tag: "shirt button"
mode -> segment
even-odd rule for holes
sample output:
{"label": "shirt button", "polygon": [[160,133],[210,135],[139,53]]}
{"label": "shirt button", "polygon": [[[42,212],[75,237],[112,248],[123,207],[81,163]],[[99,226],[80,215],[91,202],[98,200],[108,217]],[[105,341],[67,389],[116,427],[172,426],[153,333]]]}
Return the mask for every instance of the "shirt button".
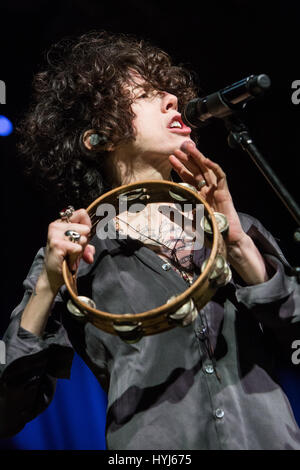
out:
{"label": "shirt button", "polygon": [[204,366],[204,369],[207,374],[211,374],[214,373],[214,369],[213,365],[209,364],[208,364]]}
{"label": "shirt button", "polygon": [[207,335],[207,328],[205,326],[201,326],[203,327],[198,328],[196,332],[197,337],[201,340],[202,340],[206,339]]}
{"label": "shirt button", "polygon": [[171,267],[170,263],[165,263],[162,265],[162,269],[165,271],[167,271],[171,269]]}
{"label": "shirt button", "polygon": [[224,413],[223,409],[219,408],[218,407],[215,411],[215,417],[219,419],[222,419],[224,417]]}

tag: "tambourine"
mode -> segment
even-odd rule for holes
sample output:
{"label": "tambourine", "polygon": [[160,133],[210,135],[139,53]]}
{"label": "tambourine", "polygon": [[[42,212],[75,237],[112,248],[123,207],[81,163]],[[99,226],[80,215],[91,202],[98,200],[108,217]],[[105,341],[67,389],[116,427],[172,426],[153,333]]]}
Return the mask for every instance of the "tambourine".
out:
{"label": "tambourine", "polygon": [[78,273],[71,272],[65,259],[62,270],[64,279],[70,298],[67,304],[68,310],[79,319],[90,322],[98,328],[108,333],[117,335],[126,342],[136,342],[146,335],[152,335],[168,330],[177,326],[186,326],[194,320],[198,313],[213,296],[219,287],[228,283],[231,278],[231,272],[226,260],[226,247],[224,238],[228,229],[227,218],[222,214],[214,212],[193,186],[185,183],[178,183],[167,181],[153,181],[147,180],[118,187],[104,194],[93,202],[86,210],[92,221],[91,237],[96,234],[97,226],[103,219],[105,215],[96,215],[104,211],[96,210],[103,204],[111,204],[117,216],[125,205],[127,211],[135,204],[172,203],[184,210],[185,203],[193,210],[193,218],[201,204],[203,216],[199,227],[210,246],[210,254],[201,267],[201,273],[191,286],[178,295],[171,298],[163,305],[147,311],[139,313],[114,314],[99,310],[92,299],[84,296],[78,295],[76,278]]}

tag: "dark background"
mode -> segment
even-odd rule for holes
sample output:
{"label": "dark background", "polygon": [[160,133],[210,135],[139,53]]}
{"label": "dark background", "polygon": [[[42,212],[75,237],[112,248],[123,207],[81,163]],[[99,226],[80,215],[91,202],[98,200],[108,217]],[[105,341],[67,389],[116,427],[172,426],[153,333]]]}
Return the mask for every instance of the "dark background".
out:
{"label": "dark background", "polygon": [[[299,202],[299,126],[300,106],[291,104],[292,82],[300,78],[297,44],[300,7],[294,1],[256,2],[243,0],[176,2],[126,0],[122,2],[84,0],[47,1],[20,1],[12,0],[0,6],[1,27],[0,36],[1,51],[0,62],[0,79],[6,81],[7,105],[0,105],[0,114],[7,115],[15,125],[29,105],[32,76],[43,67],[45,50],[54,42],[66,36],[78,34],[97,29],[129,33],[150,40],[171,54],[175,62],[185,63],[199,74],[201,86],[208,94],[252,74],[266,73],[271,78],[272,87],[265,97],[251,102],[244,113],[244,118],[258,147],[293,197]],[[22,282],[39,247],[44,245],[49,222],[56,217],[58,208],[52,206],[24,179],[15,146],[14,133],[8,137],[0,137],[2,204],[2,270],[5,274],[2,287],[1,332],[7,327],[11,310],[20,301],[22,294]],[[206,155],[220,164],[226,172],[237,210],[257,216],[279,241],[291,264],[300,264],[299,249],[293,241],[293,233],[297,224],[274,193],[247,154],[237,150],[233,151],[227,146],[227,132],[220,120],[201,130],[199,147]]]}

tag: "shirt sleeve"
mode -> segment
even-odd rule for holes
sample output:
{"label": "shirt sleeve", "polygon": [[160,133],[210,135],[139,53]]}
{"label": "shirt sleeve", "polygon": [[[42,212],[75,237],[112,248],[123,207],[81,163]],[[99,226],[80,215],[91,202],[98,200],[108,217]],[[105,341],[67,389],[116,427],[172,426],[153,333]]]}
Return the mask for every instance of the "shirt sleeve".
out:
{"label": "shirt sleeve", "polygon": [[250,310],[260,323],[262,327],[267,329],[276,340],[279,345],[283,347],[283,352],[291,357],[292,349],[292,344],[295,340],[300,339],[300,286],[294,273],[273,236],[266,230],[260,222],[242,213],[241,220],[245,230],[253,240],[268,266],[271,274],[269,280],[263,283],[251,286],[243,286],[236,283],[236,299],[245,309]]}
{"label": "shirt sleeve", "polygon": [[20,325],[22,313],[30,297],[42,268],[44,256],[44,250],[42,247],[37,254],[26,279],[23,284],[25,292],[22,301],[13,311],[9,325],[2,339],[5,344],[5,364],[0,364],[0,437],[7,437],[20,431],[28,421],[33,419],[49,405],[54,395],[57,378],[69,378],[74,351],[61,321],[62,301],[60,294],[58,294],[53,304],[52,310],[43,337],[39,337],[24,329]]}

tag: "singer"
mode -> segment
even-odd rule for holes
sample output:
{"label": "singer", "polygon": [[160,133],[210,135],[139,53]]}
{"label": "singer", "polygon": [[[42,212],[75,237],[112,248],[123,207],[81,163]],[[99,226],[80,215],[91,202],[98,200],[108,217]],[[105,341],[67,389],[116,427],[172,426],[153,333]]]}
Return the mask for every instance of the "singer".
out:
{"label": "singer", "polygon": [[[74,349],[79,353],[108,394],[106,436],[108,450],[275,449],[300,449],[300,432],[287,399],[277,382],[274,374],[275,350],[290,357],[290,345],[298,336],[300,319],[294,308],[298,286],[280,249],[271,234],[252,216],[236,212],[224,172],[220,166],[203,155],[192,131],[181,119],[181,110],[198,94],[189,71],[174,65],[167,54],[148,43],[128,36],[102,32],[89,34],[54,46],[49,53],[47,68],[36,76],[34,82],[34,102],[19,127],[21,151],[29,172],[51,196],[56,195],[63,208],[71,203],[76,209],[62,210],[56,220],[50,222],[45,247],[39,250],[24,282],[24,298],[12,313],[4,339],[7,352],[7,364],[1,366],[0,397],[0,437],[14,435],[47,407],[53,396],[57,379],[69,377]],[[117,186],[147,179],[170,180],[175,174],[183,181],[196,187],[214,210],[225,214],[230,222],[226,243],[233,277],[198,314],[196,319],[187,326],[143,338],[135,344],[129,344],[86,323],[80,323],[66,308],[66,292],[61,271],[64,258],[68,256],[75,267],[79,264],[78,279],[90,286],[91,298],[97,298],[101,310],[119,313],[146,311],[164,303],[170,296],[183,291],[197,279],[204,253],[193,249],[193,242],[185,233],[176,231],[172,221],[151,219],[148,212],[129,214],[131,223],[122,223],[119,227],[128,237],[113,248],[109,241],[89,237],[91,222],[84,208],[103,192]]]}

